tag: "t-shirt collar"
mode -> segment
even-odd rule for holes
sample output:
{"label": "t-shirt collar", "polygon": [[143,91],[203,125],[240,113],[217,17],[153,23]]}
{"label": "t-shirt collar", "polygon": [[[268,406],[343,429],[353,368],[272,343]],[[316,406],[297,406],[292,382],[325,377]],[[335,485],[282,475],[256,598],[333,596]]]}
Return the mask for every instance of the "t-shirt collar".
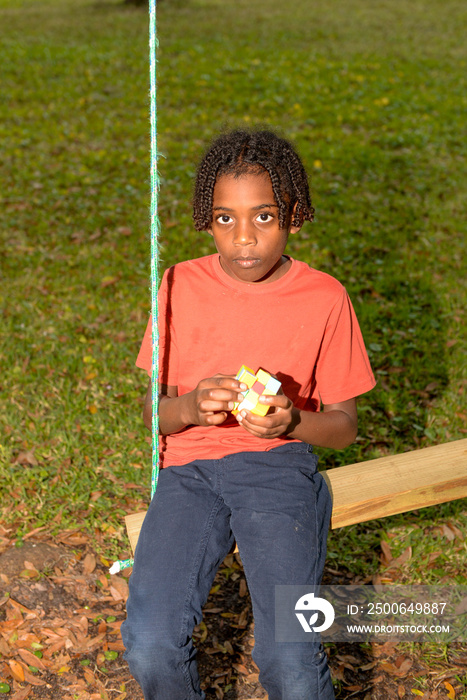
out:
{"label": "t-shirt collar", "polygon": [[296,261],[290,256],[284,256],[290,259],[292,264],[283,276],[276,280],[268,283],[259,284],[255,283],[250,284],[236,280],[226,273],[222,267],[220,261],[220,257],[218,253],[211,256],[212,266],[215,274],[223,285],[248,294],[266,294],[272,292],[276,292],[283,287],[288,286],[296,275],[298,266]]}

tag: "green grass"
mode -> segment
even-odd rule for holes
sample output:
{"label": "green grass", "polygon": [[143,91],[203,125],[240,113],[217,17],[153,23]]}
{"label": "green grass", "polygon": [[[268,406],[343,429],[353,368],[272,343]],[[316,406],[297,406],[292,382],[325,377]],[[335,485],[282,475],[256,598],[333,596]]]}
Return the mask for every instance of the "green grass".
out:
{"label": "green grass", "polygon": [[[216,0],[166,0],[159,7],[158,121],[161,183],[162,267],[213,251],[208,235],[192,231],[190,201],[195,166],[206,145],[223,125],[262,123],[278,127],[295,142],[312,177],[316,222],[290,239],[289,253],[341,279],[351,294],[379,382],[377,389],[360,400],[360,438],[344,452],[323,451],[323,464],[336,465],[465,437],[465,337],[461,321],[465,303],[465,142],[463,138],[466,62],[463,31],[466,9],[461,1],[343,0],[293,3],[293,11],[278,0],[227,3]],[[58,528],[87,527],[109,552],[124,549],[122,514],[142,507],[149,495],[150,454],[140,414],[147,378],[133,365],[149,310],[149,151],[147,13],[112,0],[0,0],[2,75],[0,109],[2,204],[1,238],[2,282],[0,493],[4,522],[18,538],[36,527]],[[339,531],[330,537],[329,558],[364,576],[377,571],[380,539],[390,533],[403,550],[414,539],[409,575],[417,581],[440,535],[429,534],[436,523],[454,522],[466,533],[462,504],[454,503]],[[437,569],[447,566],[454,579],[461,554],[455,542]]]}

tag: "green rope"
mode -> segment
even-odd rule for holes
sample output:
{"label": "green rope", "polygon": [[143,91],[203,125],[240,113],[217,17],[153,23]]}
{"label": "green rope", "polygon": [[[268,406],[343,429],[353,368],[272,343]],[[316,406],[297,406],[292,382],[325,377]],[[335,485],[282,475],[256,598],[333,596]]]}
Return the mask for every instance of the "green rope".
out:
{"label": "green rope", "polygon": [[[151,298],[152,320],[152,368],[151,372],[152,390],[152,462],[151,495],[151,501],[157,486],[159,471],[159,346],[158,321],[158,301],[157,294],[159,285],[158,266],[158,242],[160,227],[158,215],[158,196],[159,182],[157,166],[157,121],[156,98],[156,49],[157,45],[156,28],[156,0],[149,0],[149,48],[150,70],[150,116],[151,160],[150,172],[151,180],[151,205],[150,210],[151,232]],[[110,573],[114,574],[133,565],[133,558],[115,562],[110,569]]]}
{"label": "green rope", "polygon": [[157,485],[159,470],[159,380],[159,346],[158,323],[158,303],[157,294],[159,285],[158,270],[158,241],[160,226],[158,216],[158,197],[159,181],[157,167],[157,121],[156,98],[156,0],[150,0],[150,6],[149,10],[150,16],[149,38],[150,44],[150,86],[151,108],[150,116],[151,128],[151,289],[152,311],[152,343],[153,347],[152,358],[152,465],[151,500],[154,495]]}

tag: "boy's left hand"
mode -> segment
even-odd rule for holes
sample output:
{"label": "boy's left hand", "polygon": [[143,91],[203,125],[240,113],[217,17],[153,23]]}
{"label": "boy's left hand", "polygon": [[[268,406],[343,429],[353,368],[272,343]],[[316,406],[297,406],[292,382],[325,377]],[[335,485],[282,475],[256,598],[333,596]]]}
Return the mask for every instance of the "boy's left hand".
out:
{"label": "boy's left hand", "polygon": [[236,417],[237,421],[249,432],[254,436],[269,439],[275,438],[290,432],[293,428],[297,420],[296,414],[297,410],[290,399],[282,393],[279,394],[270,396],[261,396],[259,400],[260,403],[274,408],[274,412],[270,412],[265,416],[261,416],[253,413],[247,410],[242,410]]}

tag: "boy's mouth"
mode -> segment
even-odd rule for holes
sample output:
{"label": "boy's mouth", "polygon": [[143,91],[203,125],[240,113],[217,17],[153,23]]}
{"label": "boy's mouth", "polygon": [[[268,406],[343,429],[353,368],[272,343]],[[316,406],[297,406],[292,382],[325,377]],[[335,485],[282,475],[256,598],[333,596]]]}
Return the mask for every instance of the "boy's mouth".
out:
{"label": "boy's mouth", "polygon": [[259,264],[260,260],[258,258],[248,257],[241,257],[234,259],[234,262],[240,266],[244,268],[249,268]]}

